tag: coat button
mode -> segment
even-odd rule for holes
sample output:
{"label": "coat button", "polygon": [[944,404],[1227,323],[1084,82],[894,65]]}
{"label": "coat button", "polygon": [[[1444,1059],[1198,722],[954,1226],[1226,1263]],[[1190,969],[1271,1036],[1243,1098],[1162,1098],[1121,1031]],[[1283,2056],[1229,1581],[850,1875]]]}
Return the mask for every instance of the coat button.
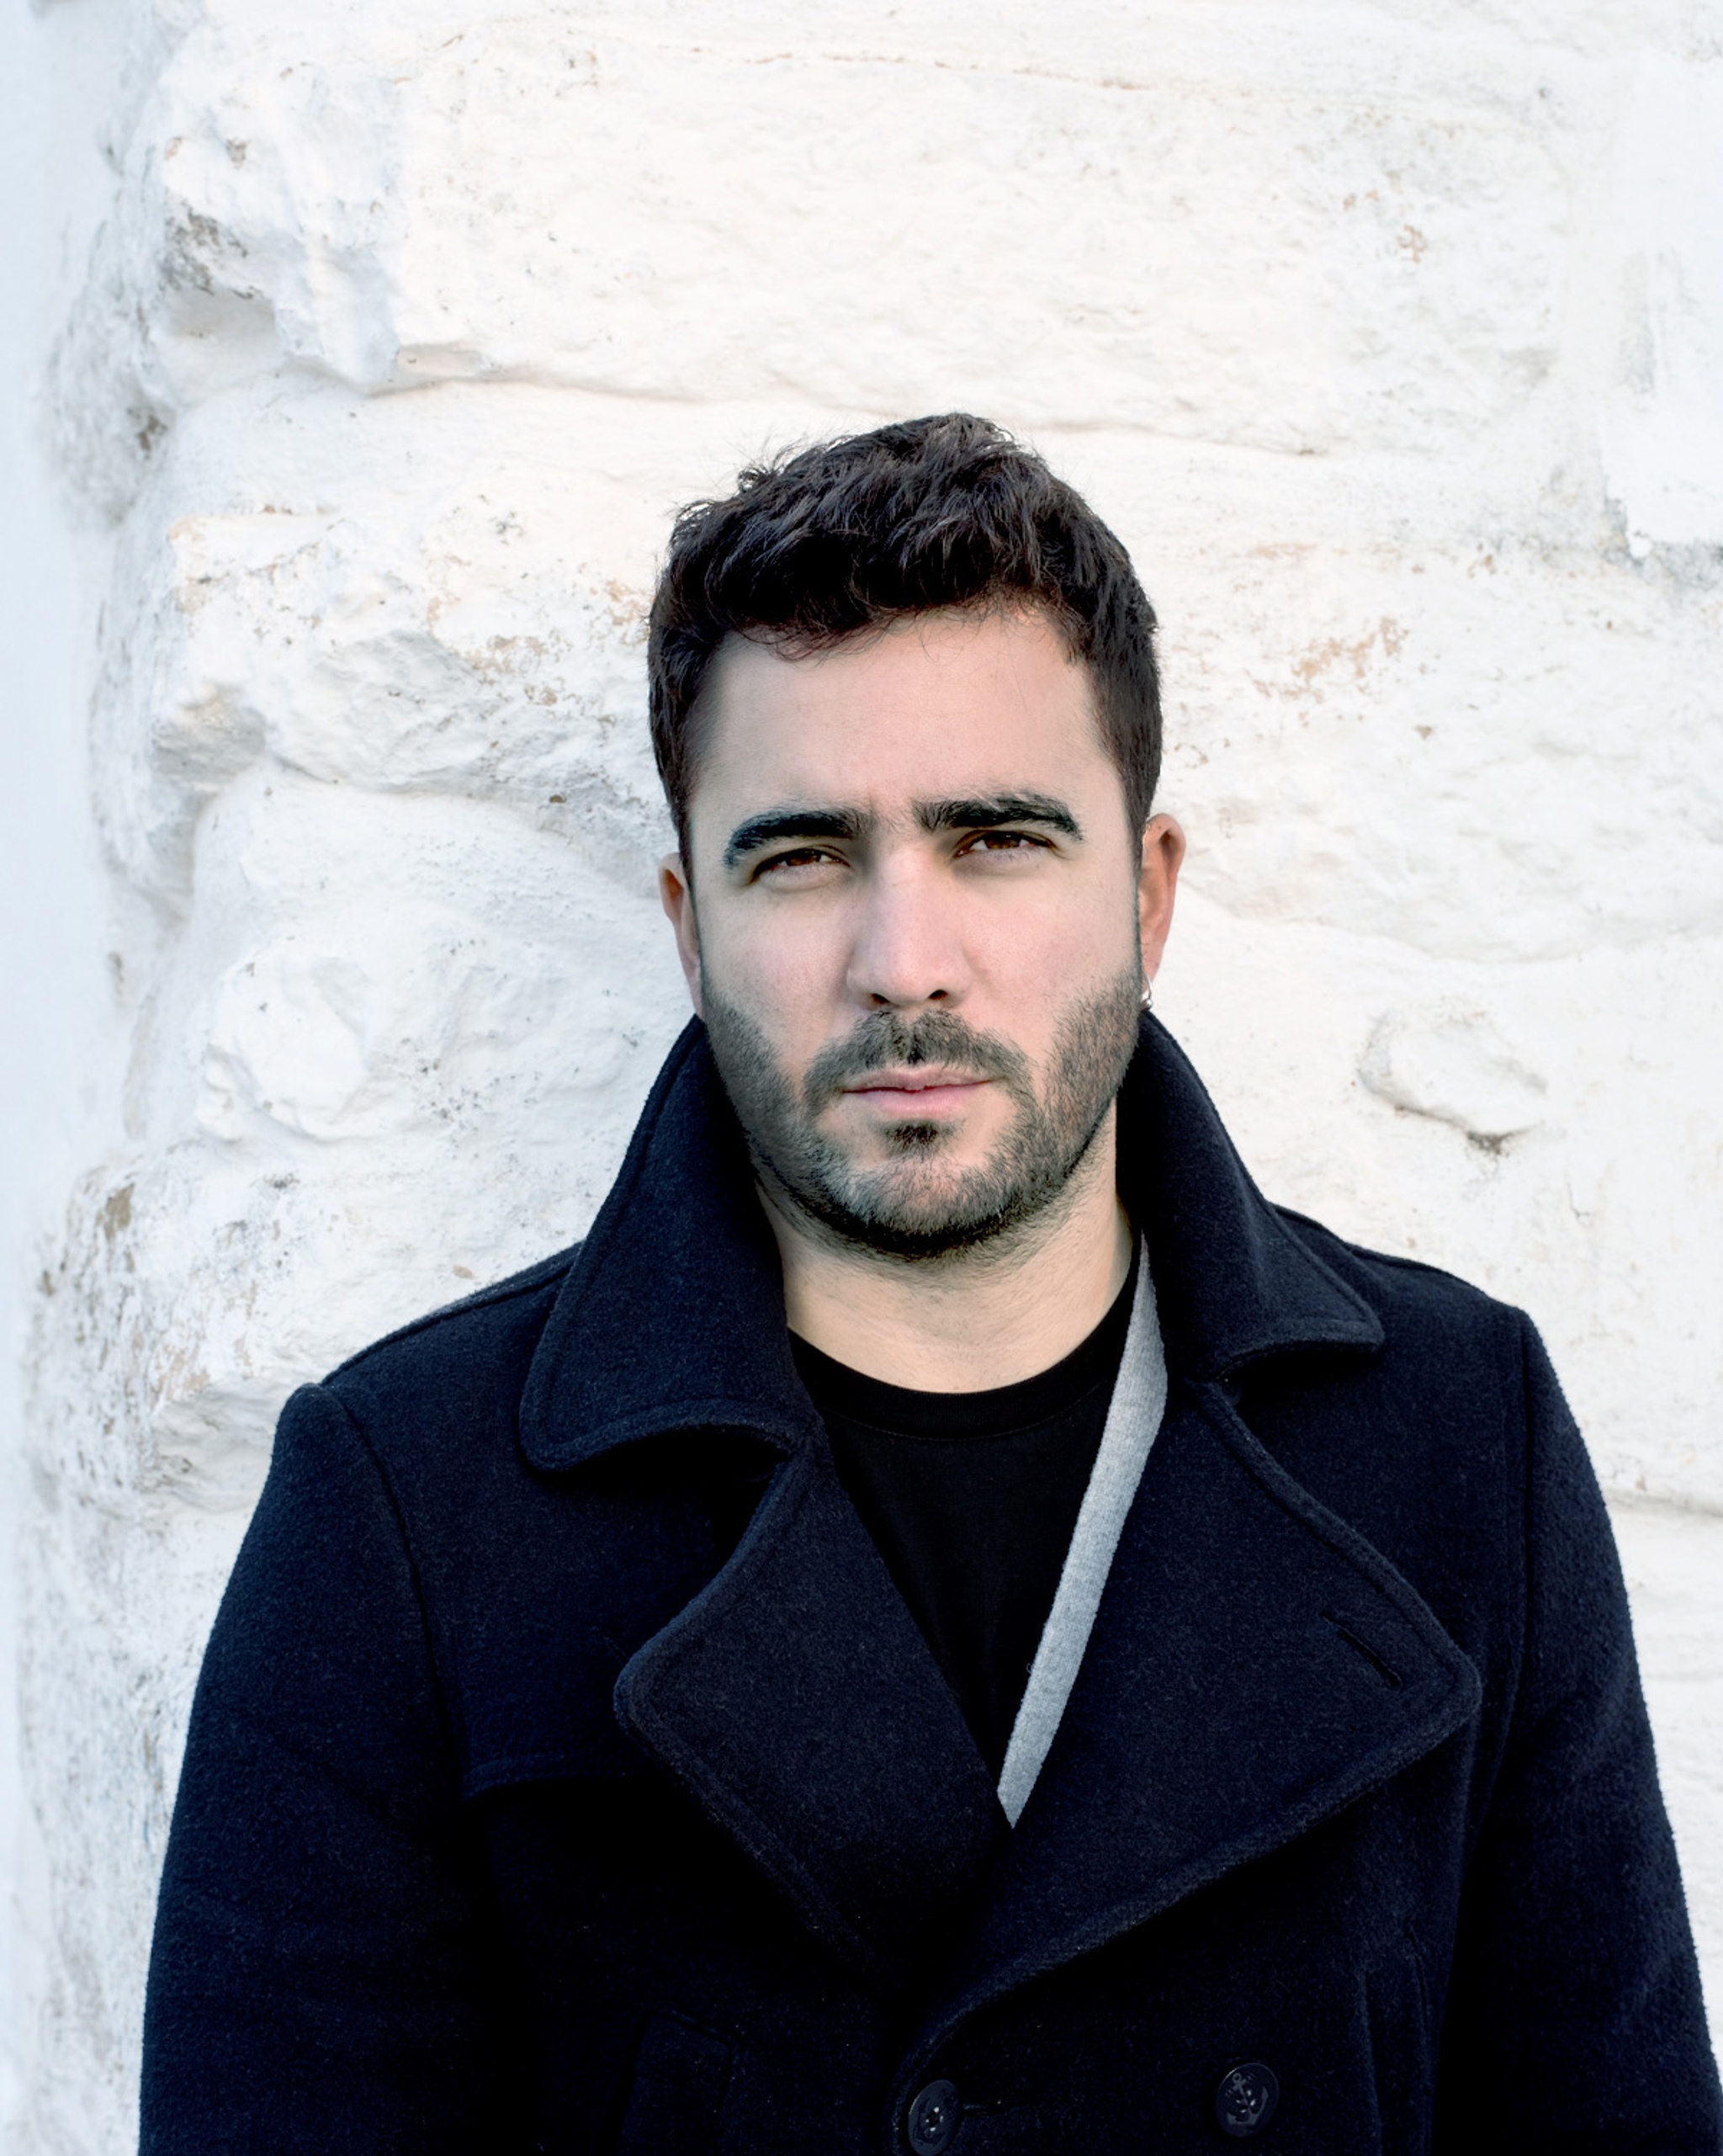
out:
{"label": "coat button", "polygon": [[941,2079],[928,2084],[912,2100],[906,2116],[906,2135],[915,2156],[938,2156],[950,2146],[958,2127],[960,2107],[958,2092],[952,2082]]}
{"label": "coat button", "polygon": [[1222,2132],[1233,2137],[1249,2137],[1266,2125],[1274,2114],[1279,2097],[1279,2084],[1274,2072],[1262,2062],[1250,2062],[1233,2067],[1222,2079],[1215,2097],[1215,2115]]}

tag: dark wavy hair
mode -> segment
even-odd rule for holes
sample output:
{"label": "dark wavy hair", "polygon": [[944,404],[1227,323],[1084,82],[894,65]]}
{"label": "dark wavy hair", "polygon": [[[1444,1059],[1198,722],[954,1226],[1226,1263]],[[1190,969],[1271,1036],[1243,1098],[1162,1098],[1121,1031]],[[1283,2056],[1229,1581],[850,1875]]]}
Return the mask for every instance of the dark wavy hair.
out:
{"label": "dark wavy hair", "polygon": [[649,619],[649,711],[654,751],[684,851],[699,751],[698,700],[708,668],[727,635],[738,635],[797,650],[824,649],[873,626],[933,609],[1029,603],[1043,608],[1093,677],[1100,734],[1120,774],[1134,829],[1148,820],[1160,770],[1161,720],[1154,613],[1120,540],[1041,458],[990,422],[961,412],[897,423],[803,449],[744,470],[731,497],[691,504],[678,515]]}

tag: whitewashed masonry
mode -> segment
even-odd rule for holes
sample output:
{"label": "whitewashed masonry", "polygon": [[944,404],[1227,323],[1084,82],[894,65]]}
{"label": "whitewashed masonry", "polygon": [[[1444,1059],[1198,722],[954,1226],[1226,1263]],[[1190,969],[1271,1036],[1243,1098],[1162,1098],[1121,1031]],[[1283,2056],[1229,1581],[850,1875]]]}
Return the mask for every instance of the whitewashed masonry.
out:
{"label": "whitewashed masonry", "polygon": [[[1127,537],[1164,617],[1172,746],[1166,794],[1194,838],[1189,892],[1157,1005],[1195,1054],[1267,1191],[1368,1242],[1448,1265],[1530,1309],[1550,1339],[1615,1505],[1714,2000],[1723,1973],[1723,9],[1710,0],[1183,0],[766,7],[753,0],[453,5],[451,0],[53,0],[20,45],[47,86],[94,24],[123,55],[88,101],[114,169],[100,229],[80,220],[44,396],[76,575],[102,578],[90,781],[127,1070],[122,1100],[41,1220],[25,1445],[23,1745],[40,1851],[25,1898],[40,1912],[19,2013],[20,2149],[116,2156],[128,2147],[150,1909],[196,1657],[287,1392],[392,1324],[572,1239],[591,1217],[683,1000],[649,880],[666,832],[644,738],[640,613],[671,512],[763,448],[886,417],[963,405],[1029,433]],[[69,693],[30,723],[82,727]]]}

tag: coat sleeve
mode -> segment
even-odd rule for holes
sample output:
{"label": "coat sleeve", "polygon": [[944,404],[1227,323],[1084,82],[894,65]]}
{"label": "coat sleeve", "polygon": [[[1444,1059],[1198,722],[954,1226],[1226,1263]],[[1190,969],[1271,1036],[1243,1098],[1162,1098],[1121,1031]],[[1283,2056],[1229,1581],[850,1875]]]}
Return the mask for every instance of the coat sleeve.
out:
{"label": "coat sleeve", "polygon": [[1502,1762],[1466,1878],[1442,2047],[1435,2138],[1439,2153],[1498,2149],[1536,2156],[1715,2156],[1723,2145],[1723,2114],[1675,1850],[1661,1797],[1620,1569],[1602,1494],[1541,1341],[1526,1322],[1524,1348],[1527,1433],[1524,1627],[1518,1693]]}
{"label": "coat sleeve", "polygon": [[217,1617],[196,1694],[159,1900],[146,2001],[141,2113],[141,2156],[390,2155],[498,2148],[496,2111],[485,2101],[477,1943],[481,1921],[461,1835],[453,1767],[409,1553],[380,1471],[361,1434],[331,1392],[308,1386],[288,1403],[266,1486]]}

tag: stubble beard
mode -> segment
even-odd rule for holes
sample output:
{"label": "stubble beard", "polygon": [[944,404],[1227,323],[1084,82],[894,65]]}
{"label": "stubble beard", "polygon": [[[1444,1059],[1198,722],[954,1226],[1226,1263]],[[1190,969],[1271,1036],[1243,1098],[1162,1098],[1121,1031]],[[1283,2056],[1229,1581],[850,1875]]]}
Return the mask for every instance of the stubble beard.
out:
{"label": "stubble beard", "polygon": [[[1137,968],[1068,1007],[1058,1026],[1042,1089],[1023,1051],[1001,1036],[978,1032],[957,1014],[933,1010],[909,1022],[890,1010],[867,1015],[848,1037],[819,1051],[798,1089],[784,1071],[766,1035],[750,1017],[706,983],[702,1001],[717,1070],[768,1190],[824,1235],[855,1251],[908,1261],[1014,1248],[1025,1229],[1052,1209],[1090,1152],[1120,1087],[1137,1040],[1141,1004],[1141,972]],[[1015,1106],[1011,1122],[983,1161],[966,1170],[949,1162],[955,1134],[933,1121],[895,1123],[883,1134],[891,1158],[863,1168],[818,1128],[818,1117],[846,1086],[883,1070],[929,1065],[999,1084]]]}

